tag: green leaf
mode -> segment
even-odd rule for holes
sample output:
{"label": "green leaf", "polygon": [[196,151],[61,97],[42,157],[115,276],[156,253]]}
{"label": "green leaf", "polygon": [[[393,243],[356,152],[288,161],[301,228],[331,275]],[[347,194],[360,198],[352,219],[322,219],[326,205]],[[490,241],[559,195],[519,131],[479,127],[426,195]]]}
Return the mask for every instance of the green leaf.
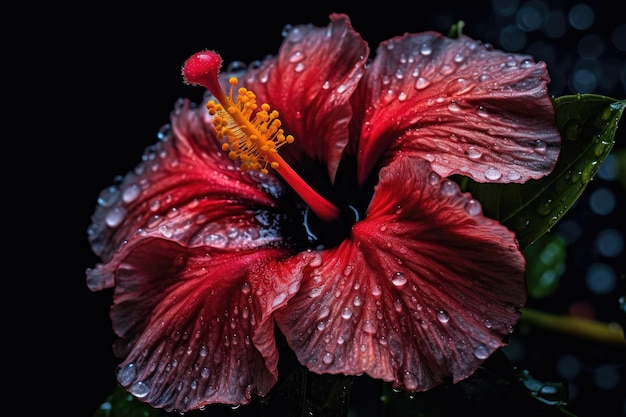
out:
{"label": "green leaf", "polygon": [[553,417],[574,416],[565,408],[568,395],[567,387],[560,383],[540,381],[531,377],[527,371],[515,372],[504,352],[497,350],[471,377],[457,383],[444,383],[428,391],[419,393],[409,393],[391,390],[389,383],[384,386],[383,402],[385,409],[385,417],[446,417],[452,416],[511,417]]}
{"label": "green leaf", "polygon": [[452,25],[449,31],[448,36],[448,37],[453,38],[457,38],[461,36],[462,35],[462,31],[465,25],[465,23],[463,20],[459,20],[457,23]]}
{"label": "green leaf", "polygon": [[478,183],[462,176],[458,181],[464,191],[468,191],[482,204],[485,215],[498,220],[515,232],[522,249],[528,247],[557,223],[575,203],[612,149],[617,127],[626,106],[626,100],[618,100],[605,96],[590,94],[577,94],[553,99],[556,112],[556,123],[562,138],[562,148],[555,168],[551,174],[538,180],[531,180],[523,184],[488,184]]}
{"label": "green leaf", "polygon": [[529,296],[533,298],[542,298],[551,295],[558,287],[559,281],[565,270],[566,250],[566,243],[564,238],[559,235],[547,233],[541,237],[532,245],[524,251],[524,255],[527,260],[526,277]]}

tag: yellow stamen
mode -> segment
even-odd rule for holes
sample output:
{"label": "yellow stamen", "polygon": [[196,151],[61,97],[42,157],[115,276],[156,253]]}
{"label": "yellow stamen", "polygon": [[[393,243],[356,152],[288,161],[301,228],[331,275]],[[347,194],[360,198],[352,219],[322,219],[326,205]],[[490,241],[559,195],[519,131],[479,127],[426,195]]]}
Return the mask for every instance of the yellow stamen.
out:
{"label": "yellow stamen", "polygon": [[207,108],[210,114],[214,116],[213,122],[220,140],[227,139],[222,145],[222,150],[228,153],[228,157],[232,160],[240,159],[242,171],[258,170],[266,175],[269,167],[276,169],[281,165],[282,159],[277,153],[277,149],[288,143],[293,143],[294,139],[293,135],[285,135],[284,130],[280,127],[279,112],[271,109],[268,103],[262,104],[260,110],[256,112],[257,108],[256,96],[253,92],[242,87],[237,90],[237,97],[235,98],[234,89],[238,82],[237,78],[233,77],[229,79],[230,91],[226,100],[218,98],[219,102],[211,99],[207,104]]}
{"label": "yellow stamen", "polygon": [[221,57],[215,51],[202,51],[191,56],[185,63],[182,70],[183,76],[188,83],[202,85],[212,93],[216,100],[210,100],[207,104],[208,111],[214,118],[213,122],[219,139],[224,141],[220,147],[233,160],[240,160],[242,171],[257,170],[266,174],[271,166],[291,186],[318,217],[325,221],[334,221],[340,218],[340,210],[310,187],[282,158],[277,151],[281,146],[294,141],[293,136],[284,134],[277,110],[271,111],[269,104],[262,104],[260,110],[257,110],[256,97],[254,93],[244,88],[239,88],[235,99],[235,85],[239,82],[234,77],[230,79],[230,89],[228,97],[223,91],[219,83],[218,76],[222,61]]}

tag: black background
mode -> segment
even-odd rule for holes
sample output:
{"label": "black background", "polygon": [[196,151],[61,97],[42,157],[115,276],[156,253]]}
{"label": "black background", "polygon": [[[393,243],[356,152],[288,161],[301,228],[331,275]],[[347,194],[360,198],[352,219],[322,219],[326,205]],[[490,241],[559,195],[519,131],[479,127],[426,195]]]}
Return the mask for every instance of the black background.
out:
{"label": "black background", "polygon": [[[98,262],[87,244],[86,233],[98,194],[116,176],[134,168],[144,148],[156,141],[156,132],[168,119],[174,103],[181,96],[200,102],[202,90],[182,84],[180,68],[187,56],[202,49],[218,49],[226,63],[237,59],[247,63],[276,52],[282,39],[281,30],[287,24],[311,23],[325,27],[331,12],[346,12],[353,25],[374,50],[380,41],[403,33],[436,30],[446,33],[452,24],[464,19],[464,33],[498,46],[498,31],[505,23],[493,15],[491,1],[443,1],[369,4],[361,1],[273,2],[246,4],[242,2],[169,2],[139,6],[129,2],[35,3],[7,4],[0,6],[3,53],[2,66],[3,187],[2,214],[4,304],[4,391],[2,395],[5,417],[36,414],[91,416],[114,385],[115,361],[111,354],[112,335],[108,313],[111,298],[109,292],[91,293],[85,285],[85,269]],[[615,401],[616,389],[606,393],[590,385],[581,386],[572,409],[584,417],[603,404],[609,404],[611,414],[624,415],[624,399]],[[590,30],[610,42],[611,29],[626,22],[618,10],[618,2],[589,2],[597,16]],[[538,372],[552,376],[556,354],[549,349],[550,335],[543,335],[542,345],[526,358]],[[567,79],[569,61],[563,59],[550,68],[557,95],[572,94]],[[576,55],[576,39],[581,35],[571,28],[565,36],[547,40],[567,57]],[[585,295],[563,292],[559,299],[537,304],[561,313],[571,299]],[[589,367],[616,355],[610,348],[608,353],[593,351]],[[623,99],[625,85],[618,83],[601,93]],[[566,10],[577,2],[550,1],[550,8]],[[603,320],[615,319],[617,309],[609,307]],[[573,339],[570,349],[578,345],[583,356],[587,345]],[[581,208],[574,208],[569,216],[581,220]],[[584,217],[583,224],[595,224],[594,218]],[[618,214],[602,222],[618,222]],[[623,148],[623,129],[617,138]],[[623,51],[612,58],[625,60]],[[541,37],[541,33],[531,33],[528,37]],[[623,368],[620,389],[624,387]],[[625,207],[621,201],[617,213]]]}

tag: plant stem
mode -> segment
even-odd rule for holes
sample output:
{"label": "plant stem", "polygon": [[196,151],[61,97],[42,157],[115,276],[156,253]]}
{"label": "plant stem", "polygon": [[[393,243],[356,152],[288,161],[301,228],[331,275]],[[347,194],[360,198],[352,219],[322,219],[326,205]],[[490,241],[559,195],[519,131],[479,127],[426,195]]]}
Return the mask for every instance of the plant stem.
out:
{"label": "plant stem", "polygon": [[598,321],[574,316],[553,314],[527,308],[522,309],[521,323],[525,323],[560,332],[576,336],[611,344],[626,346],[626,341],[622,326],[616,322],[606,323]]}

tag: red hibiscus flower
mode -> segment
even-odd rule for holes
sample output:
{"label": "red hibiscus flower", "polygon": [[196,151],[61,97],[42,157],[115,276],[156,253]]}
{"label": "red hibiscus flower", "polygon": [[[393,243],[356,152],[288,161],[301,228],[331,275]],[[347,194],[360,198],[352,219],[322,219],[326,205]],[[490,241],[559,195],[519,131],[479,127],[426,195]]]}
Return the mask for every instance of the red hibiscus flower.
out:
{"label": "red hibiscus flower", "polygon": [[480,204],[447,177],[459,173],[480,182],[523,182],[549,174],[556,162],[560,141],[547,88],[549,77],[545,66],[527,56],[502,52],[464,36],[453,39],[434,32],[407,34],[383,42],[372,58],[366,42],[353,29],[347,16],[332,14],[328,27],[296,26],[287,35],[277,55],[237,74],[219,74],[221,59],[215,52],[203,51],[189,58],[182,71],[188,83],[204,85],[212,94],[207,106],[193,107],[186,99],[178,102],[161,141],[147,150],[137,168],[102,193],[89,230],[89,241],[102,262],[86,272],[89,289],[115,288],[111,317],[118,337],[113,350],[122,360],[116,378],[131,394],[155,407],[184,412],[210,403],[249,404],[252,394],[266,395],[277,381],[278,351],[274,333],[278,328],[301,363],[313,372],[352,375],[367,374],[408,391],[426,391],[445,380],[458,381],[470,376],[490,354],[505,344],[526,301],[525,262],[512,231],[482,215]]}

